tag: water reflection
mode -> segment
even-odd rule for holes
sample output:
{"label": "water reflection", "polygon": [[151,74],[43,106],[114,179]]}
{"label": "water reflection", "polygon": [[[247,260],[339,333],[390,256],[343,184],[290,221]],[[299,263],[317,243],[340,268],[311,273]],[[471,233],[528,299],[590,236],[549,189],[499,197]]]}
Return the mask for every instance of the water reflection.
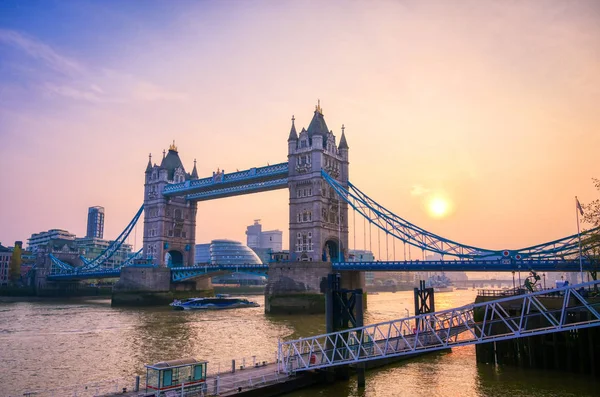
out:
{"label": "water reflection", "polygon": [[[0,303],[0,372],[3,376],[0,395],[16,395],[26,389],[48,386],[69,385],[89,381],[133,376],[144,372],[144,364],[177,358],[192,357],[209,361],[209,371],[229,369],[233,358],[250,360],[253,355],[260,360],[274,361],[278,341],[325,333],[324,315],[298,316],[268,316],[264,314],[264,297],[252,296],[262,307],[215,311],[173,311],[170,307],[125,309],[110,307],[110,300],[48,301],[38,302]],[[365,389],[356,389],[356,378],[329,386],[299,391],[289,395],[295,397],[329,396],[333,397],[360,396],[388,397],[403,395],[452,396],[470,397],[523,396],[531,397],[572,396],[584,397],[597,395],[598,383],[590,378],[567,374],[475,364],[475,347],[462,347],[409,360],[367,372]],[[368,308],[365,323],[381,322],[405,316],[407,307],[413,315],[414,305],[411,291],[370,295]],[[436,295],[436,308],[441,309],[463,305],[473,301],[475,293],[469,290]]]}

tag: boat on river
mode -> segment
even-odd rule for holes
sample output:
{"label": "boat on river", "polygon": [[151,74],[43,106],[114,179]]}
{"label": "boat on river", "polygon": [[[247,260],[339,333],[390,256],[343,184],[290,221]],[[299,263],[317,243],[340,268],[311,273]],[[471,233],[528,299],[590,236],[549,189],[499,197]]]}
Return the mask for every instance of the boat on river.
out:
{"label": "boat on river", "polygon": [[181,300],[176,300],[170,304],[175,310],[217,310],[252,307],[260,307],[258,303],[242,298],[234,298],[223,296],[216,296],[218,297],[200,298],[192,298]]}
{"label": "boat on river", "polygon": [[444,292],[454,292],[454,286],[452,286],[452,281],[443,273],[440,275],[434,275],[430,277],[426,280],[426,287],[433,287],[434,291],[439,293]]}

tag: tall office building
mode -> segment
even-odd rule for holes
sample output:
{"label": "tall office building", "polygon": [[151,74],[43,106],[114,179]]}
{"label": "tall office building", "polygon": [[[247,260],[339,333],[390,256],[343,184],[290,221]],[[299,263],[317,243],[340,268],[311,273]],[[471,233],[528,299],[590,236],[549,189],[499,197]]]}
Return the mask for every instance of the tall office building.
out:
{"label": "tall office building", "polygon": [[87,231],[86,238],[97,238],[102,239],[104,230],[104,208],[100,206],[97,206],[88,208],[88,214]]}

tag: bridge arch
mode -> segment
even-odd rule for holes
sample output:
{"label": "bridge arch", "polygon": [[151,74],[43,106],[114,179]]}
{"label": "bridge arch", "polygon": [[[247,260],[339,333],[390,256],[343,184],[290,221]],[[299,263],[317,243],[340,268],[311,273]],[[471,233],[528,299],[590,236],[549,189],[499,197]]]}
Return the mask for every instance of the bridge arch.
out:
{"label": "bridge arch", "polygon": [[323,246],[322,253],[322,260],[325,262],[339,262],[343,261],[344,256],[343,251],[343,244],[341,247],[339,240],[336,238],[329,237],[325,242]]}
{"label": "bridge arch", "polygon": [[169,250],[165,255],[165,262],[167,265],[167,267],[180,267],[184,266],[184,256],[180,251],[176,250]]}

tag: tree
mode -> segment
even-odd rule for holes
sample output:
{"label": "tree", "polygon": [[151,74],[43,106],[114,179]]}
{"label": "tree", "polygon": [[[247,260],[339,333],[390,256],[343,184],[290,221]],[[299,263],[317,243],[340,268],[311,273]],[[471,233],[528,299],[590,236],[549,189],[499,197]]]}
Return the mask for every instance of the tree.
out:
{"label": "tree", "polygon": [[[593,280],[597,280],[598,271],[600,267],[600,228],[582,238],[581,242],[582,256],[590,262],[590,269],[589,273]],[[600,227],[600,199],[596,199],[587,204],[582,205],[584,213],[583,216],[583,221],[588,224],[592,224],[592,230]],[[592,178],[595,187],[600,191],[600,179]],[[596,284],[595,288],[597,291],[598,287]]]}
{"label": "tree", "polygon": [[9,271],[10,273],[10,278],[11,284],[16,285],[19,281],[21,277],[22,250],[22,243],[19,241],[17,241],[13,250],[12,256],[11,258]]}

